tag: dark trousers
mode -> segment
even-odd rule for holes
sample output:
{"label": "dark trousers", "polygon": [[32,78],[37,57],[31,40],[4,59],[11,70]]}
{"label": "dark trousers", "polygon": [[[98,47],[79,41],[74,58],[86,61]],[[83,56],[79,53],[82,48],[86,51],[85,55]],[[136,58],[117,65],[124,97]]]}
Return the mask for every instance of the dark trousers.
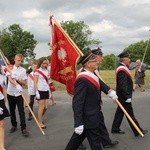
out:
{"label": "dark trousers", "polygon": [[[121,124],[124,116],[124,112],[121,110],[119,106],[118,105],[115,115],[114,120],[112,126],[112,131],[119,131],[120,129]],[[132,103],[121,102],[122,105],[128,113],[135,123],[139,128],[139,130],[140,128],[142,132],[142,129],[139,124],[134,115],[133,109],[132,107]],[[134,127],[130,122],[128,119],[127,119],[130,126],[135,135],[139,134],[138,133]]]}
{"label": "dark trousers", "polygon": [[[33,108],[35,97],[35,95],[30,95],[30,100],[29,105],[33,112]],[[32,116],[31,113],[32,112],[29,112],[29,116]]]}
{"label": "dark trousers", "polygon": [[16,115],[15,110],[17,105],[19,113],[20,121],[21,130],[25,129],[26,128],[25,117],[24,106],[24,102],[22,96],[18,96],[18,97],[11,96],[7,94],[8,104],[9,102],[10,115],[12,126],[17,127]]}
{"label": "dark trousers", "polygon": [[66,150],[77,150],[78,148],[86,137],[87,137],[89,144],[91,148],[91,150],[102,150],[101,143],[101,138],[100,133],[101,135],[100,131],[101,132],[99,128],[95,128],[97,129],[85,129],[81,135],[79,135],[74,132],[70,140],[65,149]]}
{"label": "dark trousers", "polygon": [[104,121],[104,117],[102,112],[101,110],[100,117],[101,115],[100,120],[100,126],[101,132],[100,137],[101,135],[101,141],[103,146],[107,145],[111,143],[111,138],[110,140],[109,134]]}

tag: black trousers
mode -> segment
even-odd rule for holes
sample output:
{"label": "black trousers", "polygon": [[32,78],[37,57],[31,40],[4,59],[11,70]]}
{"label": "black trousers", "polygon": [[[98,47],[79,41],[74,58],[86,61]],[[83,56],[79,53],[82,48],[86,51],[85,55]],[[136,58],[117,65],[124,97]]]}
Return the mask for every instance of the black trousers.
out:
{"label": "black trousers", "polygon": [[[114,120],[112,126],[112,131],[119,131],[120,129],[121,124],[124,116],[124,112],[121,110],[119,106],[118,105],[115,115]],[[139,124],[134,115],[132,104],[132,103],[121,102],[122,105],[128,113],[135,123],[139,128],[139,130],[140,128],[142,132],[142,129]],[[134,134],[137,135],[138,133],[134,127],[128,119],[127,119],[130,126]]]}
{"label": "black trousers", "polygon": [[101,132],[100,137],[101,135],[101,141],[103,146],[107,145],[111,143],[111,138],[110,140],[109,134],[104,121],[104,117],[102,111],[100,113],[100,126]]}
{"label": "black trousers", "polygon": [[15,97],[7,94],[8,104],[9,102],[10,115],[12,126],[17,127],[16,115],[15,110],[17,105],[18,108],[20,120],[21,131],[22,130],[26,128],[25,116],[24,107],[24,102],[22,96]]}
{"label": "black trousers", "polygon": [[[33,108],[35,97],[35,95],[30,95],[30,100],[29,105],[33,112]],[[29,116],[32,116],[30,110],[29,112]]]}
{"label": "black trousers", "polygon": [[101,143],[100,128],[95,128],[97,129],[85,129],[81,135],[79,135],[74,132],[70,140],[65,149],[66,150],[77,150],[78,148],[86,137],[87,137],[89,144],[91,148],[91,150],[102,150]]}

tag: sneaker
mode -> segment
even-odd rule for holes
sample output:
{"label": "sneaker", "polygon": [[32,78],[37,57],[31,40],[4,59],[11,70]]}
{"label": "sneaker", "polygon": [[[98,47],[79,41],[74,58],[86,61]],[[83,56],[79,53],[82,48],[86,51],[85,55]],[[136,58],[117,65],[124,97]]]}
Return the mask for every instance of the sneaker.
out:
{"label": "sneaker", "polygon": [[46,125],[42,124],[41,127],[42,129],[46,129]]}
{"label": "sneaker", "polygon": [[17,127],[12,126],[12,128],[8,131],[11,133],[15,132],[17,129]]}
{"label": "sneaker", "polygon": [[26,137],[28,137],[29,136],[29,132],[25,129],[22,130],[22,135]]}

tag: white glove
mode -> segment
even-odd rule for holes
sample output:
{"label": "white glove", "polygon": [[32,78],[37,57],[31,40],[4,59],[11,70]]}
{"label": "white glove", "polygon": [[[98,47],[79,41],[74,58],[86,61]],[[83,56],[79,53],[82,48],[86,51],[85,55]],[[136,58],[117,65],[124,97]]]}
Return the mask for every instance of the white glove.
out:
{"label": "white glove", "polygon": [[127,103],[131,103],[132,99],[130,98],[128,98],[125,102]]}
{"label": "white glove", "polygon": [[0,115],[4,114],[3,113],[3,108],[0,107]]}
{"label": "white glove", "polygon": [[16,87],[16,88],[19,93],[23,91],[23,89],[21,85],[17,84]]}
{"label": "white glove", "polygon": [[112,90],[110,92],[109,90],[108,96],[113,100],[119,99],[118,98],[117,94],[116,96],[116,91]]}
{"label": "white glove", "polygon": [[36,91],[36,99],[40,99],[40,96],[39,91]]}
{"label": "white glove", "polygon": [[81,135],[82,134],[84,129],[84,125],[81,125],[75,128],[75,133],[79,135]]}
{"label": "white glove", "polygon": [[141,69],[139,67],[138,72],[141,72]]}

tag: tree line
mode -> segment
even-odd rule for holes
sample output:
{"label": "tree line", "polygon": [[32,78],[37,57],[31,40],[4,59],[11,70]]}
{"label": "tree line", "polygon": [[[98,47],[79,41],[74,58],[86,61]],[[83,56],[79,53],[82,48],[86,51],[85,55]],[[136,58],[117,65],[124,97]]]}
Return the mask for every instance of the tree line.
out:
{"label": "tree line", "polygon": [[[23,30],[19,25],[20,24],[15,24],[11,25],[7,28],[1,30],[0,33],[0,48],[11,63],[13,64],[13,60],[16,53],[20,53],[24,55],[26,59],[27,60],[31,58],[35,58],[36,54],[35,55],[34,50],[37,44],[37,42],[34,36],[31,32]],[[84,23],[84,21],[79,21],[75,22],[71,20],[72,21],[63,21],[60,23],[63,28],[75,43],[84,54],[88,49],[100,47],[102,47],[102,42],[98,39],[94,39],[92,36],[92,31],[91,31],[89,26]],[[130,53],[133,62],[134,62],[138,59],[142,60],[144,53],[147,47],[147,52],[145,56],[144,63],[149,64],[150,64],[150,53],[150,44],[148,40],[143,42],[143,40],[136,43],[134,43],[123,49],[122,51],[126,51]],[[110,70],[115,69],[117,64],[118,63],[117,58],[114,54],[110,54],[105,56],[103,62],[101,66],[101,69],[106,70],[104,69]],[[50,46],[51,51],[51,47],[50,43],[46,43]],[[46,56],[49,58],[50,60],[50,56]]]}

